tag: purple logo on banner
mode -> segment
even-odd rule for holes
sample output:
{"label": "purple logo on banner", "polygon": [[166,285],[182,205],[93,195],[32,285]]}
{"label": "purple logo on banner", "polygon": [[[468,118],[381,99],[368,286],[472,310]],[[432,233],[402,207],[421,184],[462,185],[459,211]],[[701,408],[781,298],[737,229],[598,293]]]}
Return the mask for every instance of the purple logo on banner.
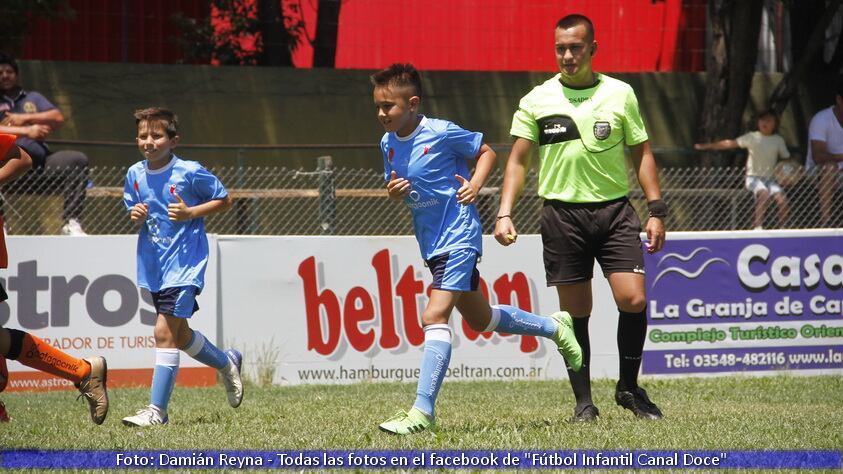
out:
{"label": "purple logo on banner", "polygon": [[827,236],[734,238],[689,240],[668,240],[663,250],[656,254],[645,254],[649,322],[654,325],[681,324],[756,323],[767,325],[772,323],[813,320],[841,320],[843,313],[843,235]]}

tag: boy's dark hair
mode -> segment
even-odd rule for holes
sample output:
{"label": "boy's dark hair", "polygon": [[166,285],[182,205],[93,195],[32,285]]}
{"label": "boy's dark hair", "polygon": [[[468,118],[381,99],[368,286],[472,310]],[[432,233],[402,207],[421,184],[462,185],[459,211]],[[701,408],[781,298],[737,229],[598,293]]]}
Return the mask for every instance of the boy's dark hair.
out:
{"label": "boy's dark hair", "polygon": [[154,121],[158,121],[164,125],[168,136],[172,138],[178,135],[178,119],[175,113],[168,109],[160,107],[151,107],[144,109],[136,110],[134,114],[136,121],[136,125],[143,121],[149,122]]}
{"label": "boy's dark hair", "polygon": [[19,68],[15,58],[11,55],[4,52],[0,52],[0,64],[6,64],[12,67],[16,74],[19,73]]}
{"label": "boy's dark hair", "polygon": [[590,19],[584,15],[580,14],[569,14],[558,21],[556,25],[556,29],[568,29],[580,25],[584,25],[586,29],[586,38],[590,41],[594,41],[594,26]]}
{"label": "boy's dark hair", "polygon": [[384,87],[388,86],[395,87],[413,87],[414,95],[422,97],[422,87],[420,75],[416,68],[412,64],[408,63],[403,64],[399,63],[395,63],[386,68],[375,73],[370,76],[371,83],[376,87]]}

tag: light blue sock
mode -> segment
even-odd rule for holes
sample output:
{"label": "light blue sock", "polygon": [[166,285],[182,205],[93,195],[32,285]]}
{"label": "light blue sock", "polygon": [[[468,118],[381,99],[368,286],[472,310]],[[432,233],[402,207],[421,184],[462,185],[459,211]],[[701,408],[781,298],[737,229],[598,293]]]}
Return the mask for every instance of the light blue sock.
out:
{"label": "light blue sock", "polygon": [[175,383],[180,361],[179,350],[166,348],[156,348],[156,362],[153,373],[150,403],[158,408],[166,414],[168,405]]}
{"label": "light blue sock", "polygon": [[192,330],[191,340],[183,349],[186,353],[198,361],[217,370],[223,369],[229,363],[229,359],[226,354],[205,338],[203,334],[196,330]]}
{"label": "light blue sock", "polygon": [[556,331],[558,323],[554,320],[548,317],[539,316],[510,305],[494,305],[492,308],[492,316],[489,325],[484,332],[493,331],[513,334],[539,336],[547,338],[552,338]]}
{"label": "light blue sock", "polygon": [[423,356],[417,388],[417,397],[413,406],[429,416],[434,418],[435,401],[449,365],[452,347],[451,342],[451,332],[448,324],[436,324],[424,327],[425,337],[425,343]]}

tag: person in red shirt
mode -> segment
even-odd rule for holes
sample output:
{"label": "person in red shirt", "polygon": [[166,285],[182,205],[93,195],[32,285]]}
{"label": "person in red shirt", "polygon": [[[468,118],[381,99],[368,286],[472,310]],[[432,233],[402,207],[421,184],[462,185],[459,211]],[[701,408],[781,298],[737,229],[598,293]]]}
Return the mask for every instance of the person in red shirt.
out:
{"label": "person in red shirt", "polygon": [[[107,368],[105,359],[100,356],[84,359],[75,358],[53,347],[34,335],[17,329],[8,329],[0,326],[0,385],[0,393],[6,388],[8,377],[6,359],[16,360],[23,365],[72,381],[88,402],[92,420],[97,424],[102,424],[107,414],[109,405],[106,386]],[[32,167],[32,160],[27,152],[15,144],[16,135],[0,134],[0,186],[13,181]],[[0,216],[0,268],[7,268],[8,258],[3,230],[2,216]],[[8,414],[0,401],[0,421],[8,421]],[[7,300],[8,296],[4,288],[0,284],[0,302]]]}

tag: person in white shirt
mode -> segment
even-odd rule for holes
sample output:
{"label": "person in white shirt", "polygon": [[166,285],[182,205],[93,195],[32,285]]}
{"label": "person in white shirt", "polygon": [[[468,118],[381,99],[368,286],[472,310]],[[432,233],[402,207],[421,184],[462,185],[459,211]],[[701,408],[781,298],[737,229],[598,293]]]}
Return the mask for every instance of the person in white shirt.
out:
{"label": "person in white shirt", "polygon": [[831,224],[833,198],[837,189],[843,167],[843,79],[839,79],[837,86],[834,105],[820,111],[815,114],[810,123],[808,150],[805,167],[817,175],[818,183],[818,197],[820,213],[820,227],[827,227]]}
{"label": "person in white shirt", "polygon": [[726,150],[740,148],[748,149],[748,156],[746,166],[746,188],[754,194],[756,200],[753,225],[756,230],[763,229],[764,216],[771,198],[777,203],[779,228],[785,228],[789,214],[789,204],[787,198],[780,185],[774,178],[774,171],[778,160],[790,158],[790,154],[783,138],[777,132],[779,121],[777,114],[771,110],[764,110],[757,115],[757,130],[745,134],[735,139],[726,139],[711,143],[695,144],[695,150]]}

